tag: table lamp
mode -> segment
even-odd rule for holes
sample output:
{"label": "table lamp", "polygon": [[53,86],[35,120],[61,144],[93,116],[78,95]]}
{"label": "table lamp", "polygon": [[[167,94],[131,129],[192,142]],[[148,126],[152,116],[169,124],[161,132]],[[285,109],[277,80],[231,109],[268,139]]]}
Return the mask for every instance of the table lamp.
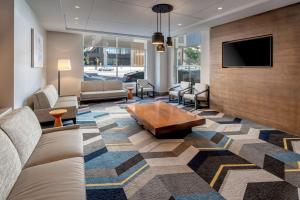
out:
{"label": "table lamp", "polygon": [[60,96],[60,81],[61,71],[70,71],[71,69],[71,63],[70,59],[59,59],[58,62],[58,93]]}

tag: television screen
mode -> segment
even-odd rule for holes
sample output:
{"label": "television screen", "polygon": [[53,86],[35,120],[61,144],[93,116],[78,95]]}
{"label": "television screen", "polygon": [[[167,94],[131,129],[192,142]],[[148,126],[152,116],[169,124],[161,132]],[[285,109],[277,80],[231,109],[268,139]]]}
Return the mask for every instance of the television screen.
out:
{"label": "television screen", "polygon": [[223,68],[238,67],[271,67],[273,58],[272,59],[273,47],[272,49],[273,37],[271,36],[264,36],[260,37],[241,40],[237,41],[223,42]]}

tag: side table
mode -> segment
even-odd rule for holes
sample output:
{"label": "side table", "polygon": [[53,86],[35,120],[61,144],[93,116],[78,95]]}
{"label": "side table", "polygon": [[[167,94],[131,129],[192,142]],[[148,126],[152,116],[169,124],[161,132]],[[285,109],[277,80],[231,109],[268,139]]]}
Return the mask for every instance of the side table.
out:
{"label": "side table", "polygon": [[128,93],[128,99],[132,99],[133,97],[133,89],[135,88],[131,87],[127,87]]}
{"label": "side table", "polygon": [[55,118],[54,127],[61,127],[63,126],[61,117],[63,117],[61,116],[67,112],[67,110],[65,109],[56,109],[58,110],[53,110],[48,113],[53,116]]}

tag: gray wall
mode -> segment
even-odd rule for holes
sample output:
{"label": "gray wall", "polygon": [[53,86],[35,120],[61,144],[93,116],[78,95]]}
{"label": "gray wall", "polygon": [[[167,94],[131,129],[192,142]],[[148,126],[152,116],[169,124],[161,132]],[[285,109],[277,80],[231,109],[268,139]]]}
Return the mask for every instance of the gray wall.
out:
{"label": "gray wall", "polygon": [[[31,68],[31,28],[33,28],[40,33],[46,38],[45,32],[38,22],[31,9],[27,4],[25,0],[1,0],[0,5],[0,53],[0,91],[1,95],[0,102],[0,107],[9,107],[18,108],[31,103],[28,100],[34,92],[42,87],[46,84],[46,66],[43,68]],[[44,46],[46,46],[46,42],[44,40]],[[46,57],[46,52],[44,49],[44,54]]]}
{"label": "gray wall", "polygon": [[79,96],[81,88],[80,85],[83,78],[83,36],[79,34],[67,33],[57,32],[53,32],[49,31],[51,32],[47,32],[47,50],[48,54],[47,59],[47,78],[48,84],[54,84],[57,88],[58,78],[58,74],[57,65],[58,59],[62,59],[66,58],[71,60],[71,64],[72,70],[70,71],[65,71],[61,72],[61,95],[75,95]]}
{"label": "gray wall", "polygon": [[13,22],[14,24],[14,2],[11,0],[1,0],[0,3],[0,60],[0,95],[1,93],[0,100],[0,107],[13,107],[13,49],[14,37],[13,33],[14,29]]}
{"label": "gray wall", "polygon": [[[15,4],[14,17],[14,107],[16,108],[31,104],[31,98],[32,94],[38,90],[46,85],[46,62],[45,62],[47,53],[46,52],[46,32],[40,25],[32,10],[24,0],[14,0]],[[40,33],[44,39],[43,46],[44,44],[44,64],[43,68],[31,68],[31,27],[36,32]]]}

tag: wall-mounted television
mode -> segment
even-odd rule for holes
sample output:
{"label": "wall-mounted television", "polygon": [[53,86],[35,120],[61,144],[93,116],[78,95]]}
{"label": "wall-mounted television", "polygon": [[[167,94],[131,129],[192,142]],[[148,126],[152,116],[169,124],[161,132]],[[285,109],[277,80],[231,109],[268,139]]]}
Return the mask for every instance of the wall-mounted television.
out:
{"label": "wall-mounted television", "polygon": [[222,47],[222,54],[223,54],[222,58],[223,68],[245,68],[272,67],[273,63],[273,39],[272,35],[263,36],[233,41],[223,42]]}

